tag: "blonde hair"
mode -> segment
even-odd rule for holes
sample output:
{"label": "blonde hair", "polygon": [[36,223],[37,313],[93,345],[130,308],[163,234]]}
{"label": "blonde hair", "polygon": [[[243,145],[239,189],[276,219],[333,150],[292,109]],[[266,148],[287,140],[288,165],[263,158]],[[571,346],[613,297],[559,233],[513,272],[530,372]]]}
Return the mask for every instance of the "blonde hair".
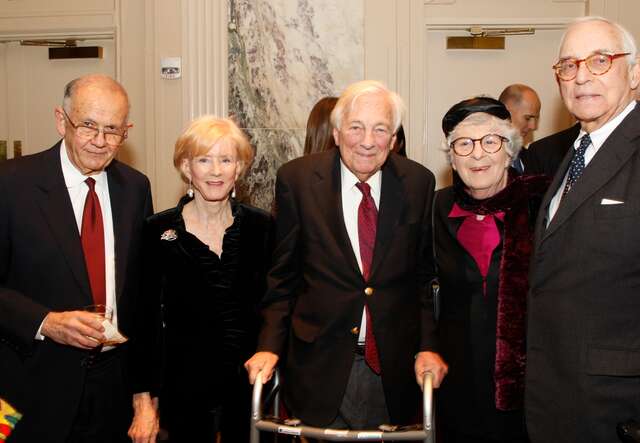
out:
{"label": "blonde hair", "polygon": [[176,142],[173,159],[174,166],[181,174],[183,181],[188,182],[187,178],[182,174],[181,166],[184,159],[190,160],[197,156],[206,154],[218,142],[228,143],[236,148],[237,157],[240,164],[240,175],[244,174],[249,168],[254,158],[254,151],[243,131],[237,126],[233,120],[226,118],[220,118],[210,115],[205,115],[192,121],[179,137]]}

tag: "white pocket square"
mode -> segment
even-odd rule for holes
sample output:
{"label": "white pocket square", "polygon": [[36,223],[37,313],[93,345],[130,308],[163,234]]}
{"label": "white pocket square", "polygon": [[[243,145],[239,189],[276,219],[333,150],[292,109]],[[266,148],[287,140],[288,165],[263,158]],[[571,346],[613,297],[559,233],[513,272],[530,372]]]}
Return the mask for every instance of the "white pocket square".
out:
{"label": "white pocket square", "polygon": [[617,205],[624,204],[624,202],[622,201],[612,199],[604,198],[601,201],[601,205]]}

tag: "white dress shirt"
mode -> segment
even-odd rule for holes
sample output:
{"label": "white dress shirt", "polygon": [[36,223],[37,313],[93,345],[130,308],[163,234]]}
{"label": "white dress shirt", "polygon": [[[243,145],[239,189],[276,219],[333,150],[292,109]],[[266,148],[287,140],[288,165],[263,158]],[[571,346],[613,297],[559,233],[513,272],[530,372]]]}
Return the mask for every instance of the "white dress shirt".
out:
{"label": "white dress shirt", "polygon": [[[344,165],[341,159],[340,170],[341,168],[341,192],[343,216],[347,233],[360,270],[362,273],[362,262],[360,254],[358,228],[358,210],[363,196],[362,192],[355,185],[361,181]],[[382,176],[381,171],[378,171],[365,182],[371,187],[371,195],[377,208],[379,208]],[[366,320],[365,311],[363,311],[360,330],[358,340],[359,344],[364,344],[366,333]]]}
{"label": "white dress shirt", "polygon": [[[591,143],[585,151],[585,167],[587,166],[611,134],[619,125],[624,119],[636,106],[636,101],[632,100],[622,112],[598,129],[589,134],[591,139]],[[555,215],[560,205],[567,179],[568,173],[568,169],[561,184],[557,190],[549,205],[547,217],[547,227]],[[588,133],[581,129],[579,134],[573,145],[574,151],[578,149],[582,137]]]}
{"label": "white dress shirt", "polygon": [[[106,299],[106,307],[112,311],[112,324],[117,328],[117,308],[115,296],[115,260],[114,243],[113,220],[109,195],[107,173],[103,171],[98,174],[90,176],[95,179],[95,190],[100,203],[103,221],[104,233],[105,255]],[[77,231],[80,236],[85,201],[89,189],[85,181],[88,177],[83,175],[71,162],[68,156],[64,140],[61,142],[60,155],[63,176],[72,205],[77,225]],[[36,339],[43,340],[41,333],[42,323],[36,334]]]}

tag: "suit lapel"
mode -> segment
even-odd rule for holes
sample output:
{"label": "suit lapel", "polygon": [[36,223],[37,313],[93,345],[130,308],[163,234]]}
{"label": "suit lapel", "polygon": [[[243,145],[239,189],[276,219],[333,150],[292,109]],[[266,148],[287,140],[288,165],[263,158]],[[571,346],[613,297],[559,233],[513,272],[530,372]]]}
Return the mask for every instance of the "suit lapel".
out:
{"label": "suit lapel", "polygon": [[376,241],[371,272],[371,276],[374,277],[391,243],[393,237],[394,229],[398,224],[404,208],[405,202],[405,197],[403,191],[402,178],[397,169],[393,157],[390,155],[382,169],[382,183],[378,216],[378,221],[376,235]]}
{"label": "suit lapel", "polygon": [[[581,125],[577,122],[574,126],[565,131],[565,134],[557,141],[563,146],[557,146],[557,151],[563,151],[566,146],[566,149],[560,158],[559,165],[551,183],[541,203],[540,211],[538,213],[534,238],[534,245],[538,245],[542,239],[546,229],[548,211],[550,203],[563,181],[574,153],[573,145],[579,134]],[[550,157],[549,169],[552,169],[553,161]]]}
{"label": "suit lapel", "polygon": [[[577,208],[581,205],[604,185],[619,171],[639,147],[632,144],[632,140],[640,136],[640,106],[637,106],[620,124],[607,139],[598,151],[570,192],[564,196],[554,217],[542,237],[541,242],[551,235],[570,218]],[[556,174],[553,185],[556,191],[565,174]],[[566,172],[571,156],[566,156],[560,171]],[[549,191],[544,200],[548,206],[547,198]]]}
{"label": "suit lapel", "polygon": [[81,243],[76,221],[66,185],[64,181],[59,153],[60,142],[42,156],[44,161],[41,170],[41,180],[36,186],[40,192],[36,194],[36,202],[40,208],[43,216],[49,227],[62,253],[62,258],[67,262],[78,285],[86,297],[86,304],[90,304],[92,299]]}
{"label": "suit lapel", "polygon": [[328,225],[329,236],[333,235],[333,240],[337,249],[341,252],[349,266],[361,276],[361,273],[346,229],[342,207],[342,199],[340,165],[340,159],[339,150],[335,149],[332,155],[325,155],[319,156],[314,168],[314,181],[313,188],[315,201],[319,207],[319,212]]}
{"label": "suit lapel", "polygon": [[126,274],[128,253],[131,234],[131,224],[125,223],[124,220],[132,220],[135,218],[129,213],[135,209],[131,205],[127,204],[125,184],[119,168],[116,160],[107,168],[107,173],[110,201],[113,221],[114,237],[115,277],[115,285],[116,301],[122,296],[123,282]]}
{"label": "suit lapel", "polygon": [[573,148],[571,148],[560,165],[542,201],[536,222],[535,239],[534,244],[538,245],[547,234],[547,219],[550,203],[556,193],[557,189],[561,186],[567,171],[568,167],[573,155]]}

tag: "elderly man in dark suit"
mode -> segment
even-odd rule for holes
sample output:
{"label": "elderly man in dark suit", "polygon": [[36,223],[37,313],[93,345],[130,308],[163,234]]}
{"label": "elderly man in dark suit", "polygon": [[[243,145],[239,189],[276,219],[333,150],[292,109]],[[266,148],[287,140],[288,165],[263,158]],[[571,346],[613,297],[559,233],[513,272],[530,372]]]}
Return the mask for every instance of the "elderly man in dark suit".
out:
{"label": "elderly man in dark suit", "polygon": [[56,127],[63,139],[47,151],[7,162],[0,168],[0,346],[0,393],[24,415],[11,437],[11,442],[128,442],[127,429],[131,421],[132,390],[127,381],[127,344],[103,347],[100,343],[105,339],[103,322],[95,314],[81,310],[86,305],[103,304],[112,312],[113,323],[125,335],[131,335],[135,300],[140,289],[139,272],[141,267],[140,238],[143,221],[153,211],[149,183],[144,175],[113,159],[127,135],[129,106],[127,94],[120,84],[107,76],[89,75],[72,81],[66,87],[62,106],[55,109]]}
{"label": "elderly man in dark suit", "polygon": [[616,442],[616,423],[640,416],[640,229],[640,110],[634,99],[640,76],[636,46],[632,36],[618,24],[598,17],[585,17],[570,24],[563,37],[555,70],[561,94],[567,108],[580,124],[580,132],[573,144],[572,154],[565,157],[543,201],[537,224],[530,282],[526,390],[526,416],[531,442]]}
{"label": "elderly man in dark suit", "polygon": [[285,400],[294,415],[310,425],[357,429],[376,427],[382,423],[406,423],[415,418],[418,390],[414,378],[420,380],[426,370],[434,371],[437,386],[447,371],[446,365],[435,351],[433,317],[430,284],[433,274],[430,219],[434,185],[433,174],[417,163],[390,153],[401,120],[402,100],[378,82],[364,81],[349,86],[341,96],[332,114],[335,141],[339,149],[294,160],[279,169],[276,187],[276,247],[265,300],[264,321],[257,352],[246,364],[252,383],[260,370],[268,379],[280,357],[284,360]]}

